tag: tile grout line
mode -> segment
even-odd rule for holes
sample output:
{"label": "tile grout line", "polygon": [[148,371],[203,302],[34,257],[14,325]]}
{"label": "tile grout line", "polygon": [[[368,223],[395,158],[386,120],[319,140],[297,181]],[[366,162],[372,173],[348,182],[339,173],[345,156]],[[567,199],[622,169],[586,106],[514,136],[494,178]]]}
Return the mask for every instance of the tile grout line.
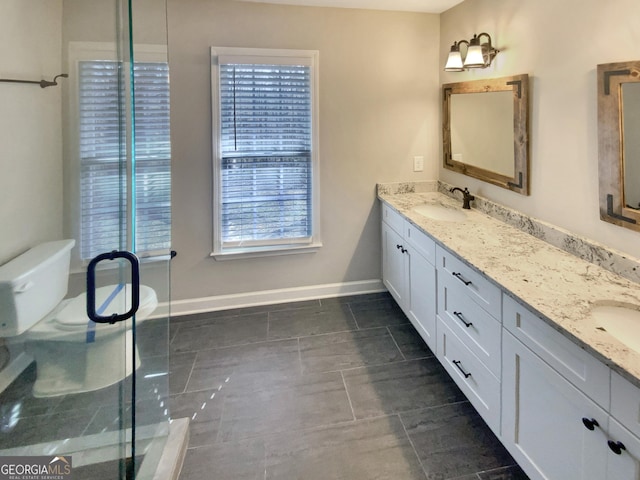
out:
{"label": "tile grout line", "polygon": [[347,397],[350,407],[352,414],[354,422],[355,421],[357,420],[353,406],[348,390],[344,376],[343,372],[341,370],[340,372],[341,376]]}
{"label": "tile grout line", "polygon": [[[232,343],[213,347],[190,350],[183,350],[171,352],[174,354],[183,354],[196,353],[208,351],[227,349],[238,347],[242,347],[260,344],[280,342],[302,338],[320,337],[343,333],[364,332],[371,330],[382,329],[387,329],[387,326],[377,326],[362,328],[358,326],[354,319],[356,325],[355,329],[338,330],[314,334],[299,335],[261,340],[239,343]],[[419,359],[435,357],[433,353],[429,356],[418,357]],[[270,321],[268,321],[268,325],[267,336],[269,333],[269,329]],[[410,325],[409,323],[400,325]]]}
{"label": "tile grout line", "polygon": [[300,337],[298,337],[297,340],[298,358],[299,368],[299,372],[302,377],[304,374],[304,372],[302,360],[300,342]]}
{"label": "tile grout line", "polygon": [[214,347],[191,350],[175,351],[172,353],[177,354],[199,353],[208,351],[228,349],[239,347],[243,347],[261,344],[283,342],[291,340],[294,340],[299,337],[289,337],[277,339],[271,339],[261,340],[242,343],[232,343],[227,345],[223,345]]}
{"label": "tile grout line", "polygon": [[263,460],[263,467],[264,473],[263,480],[267,480],[267,443],[265,438],[263,438],[264,453]]}
{"label": "tile grout line", "polygon": [[[181,329],[179,323],[177,326],[176,324],[175,330],[172,336],[170,332],[170,336],[168,344],[169,352],[171,351],[171,346]],[[171,324],[169,320],[169,322],[169,329],[170,331],[170,326]]]}
{"label": "tile grout line", "polygon": [[351,305],[352,304],[348,303],[346,305],[349,310],[350,313],[356,326],[356,330],[360,330],[360,327],[358,323],[355,315],[351,307]]}
{"label": "tile grout line", "polygon": [[81,433],[80,432],[80,436],[82,436],[86,435],[89,428],[94,421],[97,420],[98,414],[102,411],[104,406],[98,406],[98,407],[89,420],[89,421],[83,429]]}
{"label": "tile grout line", "polygon": [[198,357],[198,353],[196,351],[196,355],[194,357],[189,374],[185,383],[184,387],[180,393],[181,394],[187,393],[187,388],[191,379],[195,366]]}
{"label": "tile grout line", "polygon": [[394,344],[398,350],[401,356],[404,360],[407,360],[406,356],[404,354],[398,344],[395,338],[390,330],[389,326],[387,324],[386,329],[390,336]]}
{"label": "tile grout line", "polygon": [[[255,307],[251,306],[245,307],[236,307],[226,310],[214,310],[188,314],[182,314],[171,317],[171,321],[177,324],[189,324],[190,322],[209,321],[215,322],[222,319],[231,319],[239,317],[264,314],[298,310],[317,307],[319,305],[304,305],[288,308],[268,308],[277,305],[286,305],[287,302],[275,304]],[[237,311],[234,313],[227,313],[231,311]],[[254,311],[249,311],[254,308],[257,309]],[[207,317],[210,313],[213,316]]]}
{"label": "tile grout line", "polygon": [[267,342],[269,340],[270,326],[270,322],[271,312],[267,312],[267,325],[266,338]]}
{"label": "tile grout line", "polygon": [[402,419],[402,415],[398,413],[397,416],[403,428],[403,430],[414,452],[423,472],[424,475],[428,480],[429,476],[424,466],[423,462],[418,453],[414,443],[411,438]]}

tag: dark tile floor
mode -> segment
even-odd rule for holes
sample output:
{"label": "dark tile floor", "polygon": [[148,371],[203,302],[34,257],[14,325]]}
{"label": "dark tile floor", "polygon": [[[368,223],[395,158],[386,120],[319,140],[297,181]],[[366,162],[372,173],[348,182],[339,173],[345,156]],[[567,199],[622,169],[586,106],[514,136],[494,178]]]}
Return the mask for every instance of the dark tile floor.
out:
{"label": "dark tile floor", "polygon": [[375,294],[177,317],[171,320],[170,404],[172,417],[191,417],[190,442],[180,480],[226,479],[387,480],[523,480],[527,478],[458,389],[388,294]]}

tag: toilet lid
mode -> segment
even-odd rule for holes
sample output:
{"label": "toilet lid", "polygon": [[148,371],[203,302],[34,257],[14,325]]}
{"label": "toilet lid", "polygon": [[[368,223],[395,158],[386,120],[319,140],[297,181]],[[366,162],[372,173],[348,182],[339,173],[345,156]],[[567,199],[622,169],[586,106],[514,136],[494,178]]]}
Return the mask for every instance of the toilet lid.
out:
{"label": "toilet lid", "polygon": [[[123,313],[127,311],[131,308],[131,284],[126,284],[126,287],[118,289],[118,285],[110,285],[96,289],[95,294],[96,311],[103,316],[108,316],[114,313]],[[89,320],[86,311],[86,291],[68,302],[65,306],[55,317],[54,322],[60,325],[69,326],[86,325]],[[156,301],[156,295],[153,289],[144,285],[140,285],[139,311]]]}

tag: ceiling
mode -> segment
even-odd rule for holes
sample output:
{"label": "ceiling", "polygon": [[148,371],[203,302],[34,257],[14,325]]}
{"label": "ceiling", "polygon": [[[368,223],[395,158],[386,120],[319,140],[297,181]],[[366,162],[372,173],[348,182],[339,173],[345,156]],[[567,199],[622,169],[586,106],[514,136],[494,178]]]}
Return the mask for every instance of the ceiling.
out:
{"label": "ceiling", "polygon": [[309,6],[352,8],[401,11],[407,11],[431,13],[440,13],[462,2],[464,0],[239,0],[251,2]]}

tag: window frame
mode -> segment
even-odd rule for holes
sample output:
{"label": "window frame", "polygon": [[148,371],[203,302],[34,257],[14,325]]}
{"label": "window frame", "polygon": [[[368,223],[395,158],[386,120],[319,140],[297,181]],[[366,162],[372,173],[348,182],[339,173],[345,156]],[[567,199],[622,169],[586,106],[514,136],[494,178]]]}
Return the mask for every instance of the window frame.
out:
{"label": "window frame", "polygon": [[[68,63],[70,75],[68,83],[68,102],[69,108],[67,114],[70,127],[65,138],[65,155],[68,159],[65,163],[69,166],[65,180],[68,184],[70,194],[65,201],[65,231],[69,232],[72,238],[80,239],[82,226],[81,205],[81,173],[79,95],[80,91],[79,66],[82,61],[99,61],[122,62],[125,69],[129,69],[130,61],[121,59],[118,54],[117,45],[111,42],[81,42],[71,41],[68,47]],[[167,49],[165,45],[145,44],[136,44],[134,50],[135,58],[143,63],[167,63]],[[84,272],[91,259],[82,259],[78,241],[76,245],[72,251],[71,268],[72,273]],[[170,248],[136,252],[142,261],[166,260],[170,254]],[[126,230],[126,239],[127,249],[130,249],[132,242],[132,226],[134,218],[132,210],[127,207]],[[127,175],[132,175],[131,150],[127,147]],[[132,135],[130,122],[126,124],[126,143],[130,144]],[[125,75],[125,89],[128,95],[131,88],[129,76]],[[127,204],[131,203],[132,190],[128,187],[126,199]],[[126,105],[127,110],[126,115],[130,116],[131,105],[128,101]]]}
{"label": "window frame", "polygon": [[[322,245],[320,233],[321,223],[320,219],[319,122],[319,51],[313,50],[238,48],[232,47],[211,47],[212,157],[213,172],[212,176],[213,238],[211,256],[218,260],[304,253],[316,252]],[[296,241],[272,243],[267,242],[263,245],[223,247],[222,236],[222,175],[221,126],[219,64],[221,57],[225,63],[277,65],[305,65],[310,67],[311,106],[311,194],[312,230],[308,241],[302,242]]]}

